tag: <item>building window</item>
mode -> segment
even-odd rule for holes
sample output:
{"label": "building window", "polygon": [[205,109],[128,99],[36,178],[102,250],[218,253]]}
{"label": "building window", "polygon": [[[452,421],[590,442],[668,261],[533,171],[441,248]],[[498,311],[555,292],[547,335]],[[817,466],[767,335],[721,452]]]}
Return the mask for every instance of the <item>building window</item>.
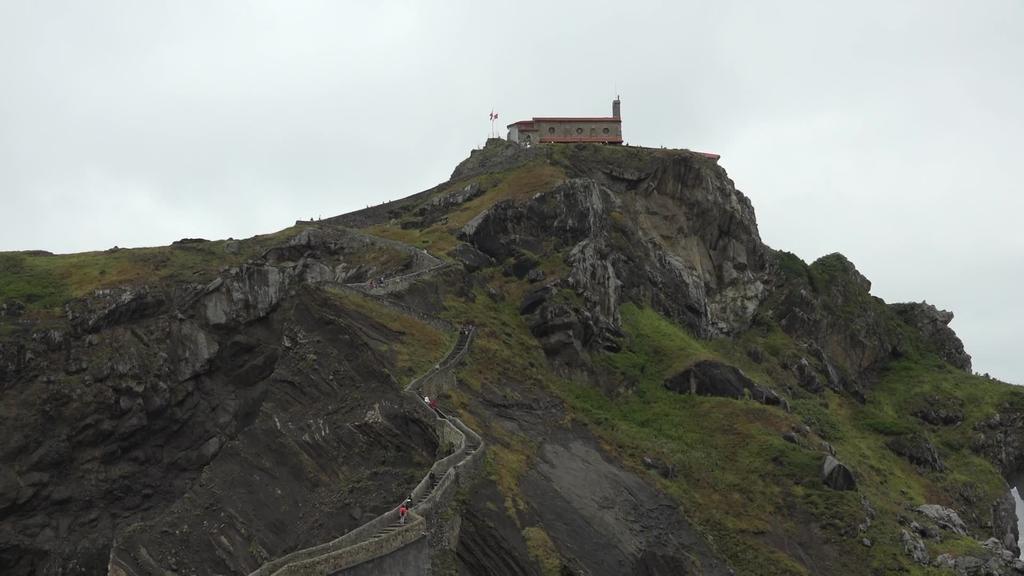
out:
{"label": "building window", "polygon": [[610,133],[610,129],[606,127],[602,129],[603,134],[608,134]]}
{"label": "building window", "polygon": [[554,134],[556,130],[557,129],[553,126],[552,126],[548,128],[549,135],[550,134]]}
{"label": "building window", "polygon": [[576,134],[580,135],[583,134],[583,128],[576,128]]}

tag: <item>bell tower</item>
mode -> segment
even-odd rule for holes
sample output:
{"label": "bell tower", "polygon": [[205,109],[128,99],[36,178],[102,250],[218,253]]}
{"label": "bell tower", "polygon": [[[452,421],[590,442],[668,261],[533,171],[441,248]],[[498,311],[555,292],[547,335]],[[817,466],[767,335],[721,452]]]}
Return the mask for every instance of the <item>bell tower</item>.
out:
{"label": "bell tower", "polygon": [[616,118],[620,118],[620,97],[617,95],[615,99],[613,100],[612,105],[612,117]]}

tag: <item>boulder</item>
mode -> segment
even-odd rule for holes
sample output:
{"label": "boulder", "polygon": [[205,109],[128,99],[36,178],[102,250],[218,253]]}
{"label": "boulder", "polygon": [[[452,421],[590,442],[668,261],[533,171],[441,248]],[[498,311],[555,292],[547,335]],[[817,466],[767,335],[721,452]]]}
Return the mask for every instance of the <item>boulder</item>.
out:
{"label": "boulder", "polygon": [[929,561],[930,557],[926,547],[919,538],[911,534],[906,530],[902,530],[900,538],[904,553],[911,557],[917,563],[923,565],[927,565]]}
{"label": "boulder", "polygon": [[819,393],[824,390],[824,386],[817,374],[806,358],[801,358],[799,362],[795,365],[794,369],[799,385],[806,390],[813,393]]}
{"label": "boulder", "polygon": [[886,442],[886,446],[893,452],[903,457],[920,468],[935,471],[944,471],[944,466],[935,446],[923,434],[911,434],[895,437]]}
{"label": "boulder", "polygon": [[922,538],[929,539],[937,539],[941,536],[939,530],[935,525],[928,523],[921,524],[916,521],[911,521],[910,527],[913,532]]}
{"label": "boulder", "polygon": [[822,481],[829,487],[835,490],[843,491],[856,489],[856,481],[851,470],[845,465],[831,455],[827,455],[823,463],[822,474]]}
{"label": "boulder", "polygon": [[774,392],[759,386],[751,380],[740,369],[717,362],[704,360],[698,362],[689,368],[665,380],[663,385],[668,389],[679,393],[742,399],[748,397],[763,404],[780,406],[784,404],[783,399]]}
{"label": "boulder", "polygon": [[489,256],[478,250],[474,247],[465,243],[460,243],[454,249],[449,252],[450,256],[462,263],[463,266],[467,272],[474,272],[487,267],[494,265],[494,260]]}
{"label": "boulder", "polygon": [[967,531],[966,526],[955,510],[940,505],[934,504],[925,504],[916,508],[916,511],[933,521],[941,528],[955,533],[959,535],[966,535]]}
{"label": "boulder", "polygon": [[952,312],[941,310],[925,302],[919,303],[897,303],[889,306],[903,322],[918,330],[927,342],[941,357],[952,365],[970,374],[972,367],[970,355],[966,353],[962,342],[953,330],[948,326],[954,316]]}
{"label": "boulder", "polygon": [[554,295],[555,289],[550,286],[543,286],[525,294],[520,304],[519,311],[520,315],[526,315],[531,314],[535,311],[550,298]]}
{"label": "boulder", "polygon": [[449,209],[460,204],[467,202],[481,195],[486,190],[477,182],[472,182],[461,188],[445,194],[441,194],[434,197],[429,200],[424,207],[425,210],[436,209]]}
{"label": "boulder", "polygon": [[677,473],[675,465],[669,464],[653,456],[643,456],[642,461],[645,468],[655,471],[664,478],[669,479],[677,477]]}
{"label": "boulder", "polygon": [[949,426],[959,424],[963,419],[962,401],[954,397],[943,397],[931,395],[922,398],[919,406],[912,411],[912,415],[927,423],[938,426]]}

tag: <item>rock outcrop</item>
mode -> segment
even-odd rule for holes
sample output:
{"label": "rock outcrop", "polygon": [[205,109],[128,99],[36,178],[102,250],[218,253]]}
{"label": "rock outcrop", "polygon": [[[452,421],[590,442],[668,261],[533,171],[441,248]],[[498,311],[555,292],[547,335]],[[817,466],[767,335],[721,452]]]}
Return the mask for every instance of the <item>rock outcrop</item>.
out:
{"label": "rock outcrop", "polygon": [[822,467],[822,481],[829,487],[835,490],[843,491],[856,489],[856,481],[851,470],[832,455],[826,455]]}
{"label": "rock outcrop", "polygon": [[[559,319],[555,325],[566,327],[556,339],[574,348],[586,349],[605,345],[615,338],[620,323],[618,309],[623,300],[648,301],[665,315],[679,321],[702,336],[728,335],[746,328],[767,291],[764,283],[766,252],[759,238],[750,201],[736,190],[720,168],[698,156],[679,154],[664,158],[652,156],[634,158],[632,167],[621,158],[595,159],[576,167],[580,175],[523,202],[504,201],[482,212],[462,228],[460,237],[497,262],[514,261],[528,254],[564,253],[567,270],[559,285],[581,296],[585,305],[542,312],[542,316]],[[589,326],[594,337],[580,342],[575,326]],[[613,175],[626,170],[634,176],[624,179]],[[542,329],[545,338],[552,339],[553,329]]]}
{"label": "rock outcrop", "polygon": [[685,370],[665,380],[664,384],[665,388],[679,393],[740,399],[748,398],[767,405],[785,405],[785,400],[774,392],[758,385],[751,380],[737,368],[712,361],[700,361]]}
{"label": "rock outcrop", "polygon": [[[391,399],[388,360],[368,344],[389,337],[380,325],[340,308],[327,296],[307,288],[374,271],[362,262],[368,247],[393,270],[406,271],[431,264],[414,249],[405,250],[343,230],[320,232],[307,229],[248,264],[224,270],[211,283],[156,283],[99,290],[67,304],[64,318],[26,339],[0,342],[1,390],[0,451],[4,464],[0,482],[0,571],[13,575],[74,569],[96,574],[106,570],[114,533],[124,554],[144,560],[124,562],[144,572],[175,557],[178,570],[238,572],[253,568],[265,556],[360,520],[372,511],[356,503],[365,499],[385,504],[399,497],[391,476],[372,481],[373,490],[329,497],[310,489],[348,477],[355,487],[377,472],[357,464],[362,459],[387,464],[395,454],[413,466],[434,452],[428,435],[406,433],[416,423],[402,417],[400,405]],[[173,541],[152,537],[171,527],[195,535]],[[372,423],[362,421],[368,409],[384,401],[383,417]],[[300,534],[275,529],[280,523],[312,525]],[[316,462],[317,470],[294,467],[301,461]],[[334,510],[325,524],[323,514],[310,509]],[[376,383],[369,391],[353,383]]]}
{"label": "rock outcrop", "polygon": [[925,504],[917,507],[915,510],[930,520],[934,522],[941,528],[959,535],[966,535],[967,531],[966,526],[957,513],[957,512],[947,507],[935,504]]}
{"label": "rock outcrop", "polygon": [[887,447],[895,453],[905,458],[910,462],[924,469],[938,472],[945,469],[937,449],[928,438],[920,434],[913,434],[894,437],[886,443]]}
{"label": "rock outcrop", "polygon": [[962,341],[949,326],[954,316],[952,312],[941,310],[925,302],[919,303],[899,303],[890,305],[902,321],[920,331],[927,342],[940,356],[952,365],[966,372],[971,373],[971,356],[965,352]]}

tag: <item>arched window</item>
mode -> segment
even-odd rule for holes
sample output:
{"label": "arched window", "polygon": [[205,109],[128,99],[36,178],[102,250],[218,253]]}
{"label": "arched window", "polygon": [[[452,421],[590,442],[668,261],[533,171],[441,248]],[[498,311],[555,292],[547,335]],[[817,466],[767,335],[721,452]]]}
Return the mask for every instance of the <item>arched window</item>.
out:
{"label": "arched window", "polygon": [[550,126],[548,129],[549,134],[554,134],[556,130],[556,129],[554,126]]}
{"label": "arched window", "polygon": [[578,135],[582,135],[583,133],[583,128],[579,127],[577,128],[576,129],[576,134]]}
{"label": "arched window", "polygon": [[608,134],[610,133],[610,129],[606,127],[602,129],[603,134]]}

